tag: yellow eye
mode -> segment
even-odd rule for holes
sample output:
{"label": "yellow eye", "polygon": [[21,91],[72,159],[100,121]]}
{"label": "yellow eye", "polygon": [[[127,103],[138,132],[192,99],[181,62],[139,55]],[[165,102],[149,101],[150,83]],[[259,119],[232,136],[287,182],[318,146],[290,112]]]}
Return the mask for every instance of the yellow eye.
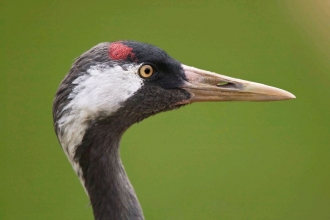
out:
{"label": "yellow eye", "polygon": [[148,78],[152,76],[154,72],[154,70],[152,66],[150,65],[146,65],[148,64],[141,66],[139,70],[139,75],[143,78]]}

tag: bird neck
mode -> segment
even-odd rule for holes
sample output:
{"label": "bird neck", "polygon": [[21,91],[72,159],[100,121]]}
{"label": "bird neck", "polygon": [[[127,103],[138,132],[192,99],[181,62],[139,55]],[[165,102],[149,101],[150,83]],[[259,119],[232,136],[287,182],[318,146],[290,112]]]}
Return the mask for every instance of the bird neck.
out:
{"label": "bird neck", "polygon": [[75,158],[78,161],[81,168],[83,181],[91,202],[95,219],[99,220],[112,219],[120,220],[123,219],[142,220],[144,219],[142,211],[134,190],[127,176],[120,158],[119,149],[119,145],[122,134],[126,128],[120,128],[114,123],[105,122],[93,125],[85,134],[82,143],[78,147],[76,151]]}

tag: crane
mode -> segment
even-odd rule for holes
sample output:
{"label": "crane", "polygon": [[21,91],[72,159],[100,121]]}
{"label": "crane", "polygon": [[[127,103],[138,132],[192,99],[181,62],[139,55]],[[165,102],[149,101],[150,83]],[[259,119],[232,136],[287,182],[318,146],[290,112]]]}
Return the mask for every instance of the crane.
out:
{"label": "crane", "polygon": [[95,220],[102,220],[109,219],[122,220],[126,219],[139,220],[144,219],[142,210],[134,190],[128,178],[120,158],[119,147],[122,135],[133,124],[158,113],[175,109],[197,102],[232,101],[269,101],[293,99],[294,95],[281,89],[265,85],[218,74],[182,64],[168,55],[164,50],[150,44],[133,41],[116,41],[100,43],[78,57],[61,83],[56,93],[53,105],[53,112],[54,128],[61,146],[83,186],[90,200]]}

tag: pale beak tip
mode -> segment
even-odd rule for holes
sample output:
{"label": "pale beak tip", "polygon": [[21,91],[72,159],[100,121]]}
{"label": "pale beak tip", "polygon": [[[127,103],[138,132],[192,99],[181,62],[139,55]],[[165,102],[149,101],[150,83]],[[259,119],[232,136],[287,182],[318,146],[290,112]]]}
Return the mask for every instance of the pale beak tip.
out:
{"label": "pale beak tip", "polygon": [[243,87],[243,91],[250,92],[256,94],[256,96],[257,100],[262,101],[268,101],[285,100],[294,99],[297,97],[296,96],[289,92],[285,90],[270,86],[265,85],[263,84],[251,82],[247,82],[244,88]]}
{"label": "pale beak tip", "polygon": [[279,96],[283,97],[283,100],[287,100],[294,99],[297,97],[295,95],[287,91],[283,90],[282,90],[280,95]]}
{"label": "pale beak tip", "polygon": [[295,99],[296,97],[294,94],[290,93],[288,95],[288,99]]}

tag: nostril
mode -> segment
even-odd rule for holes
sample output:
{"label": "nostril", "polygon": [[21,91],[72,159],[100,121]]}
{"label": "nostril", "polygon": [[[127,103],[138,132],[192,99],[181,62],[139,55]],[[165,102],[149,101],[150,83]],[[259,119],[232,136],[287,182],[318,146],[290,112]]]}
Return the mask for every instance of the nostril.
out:
{"label": "nostril", "polygon": [[228,84],[228,82],[222,81],[217,84],[218,88],[219,86],[223,86]]}
{"label": "nostril", "polygon": [[223,81],[219,82],[216,86],[222,88],[234,89],[238,89],[238,86],[234,83]]}

